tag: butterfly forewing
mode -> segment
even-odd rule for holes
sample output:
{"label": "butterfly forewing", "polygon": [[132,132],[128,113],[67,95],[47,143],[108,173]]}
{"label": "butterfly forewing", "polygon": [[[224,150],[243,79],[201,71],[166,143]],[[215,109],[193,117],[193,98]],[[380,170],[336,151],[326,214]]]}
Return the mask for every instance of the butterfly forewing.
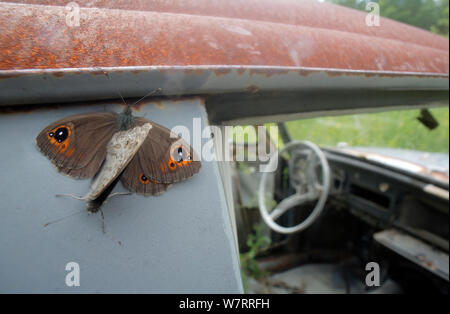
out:
{"label": "butterfly forewing", "polygon": [[119,129],[118,115],[114,113],[90,113],[70,116],[55,122],[43,129],[36,138],[37,145],[41,152],[50,159],[60,172],[76,178],[89,178],[94,176],[98,171],[106,155],[106,147],[111,138]]}

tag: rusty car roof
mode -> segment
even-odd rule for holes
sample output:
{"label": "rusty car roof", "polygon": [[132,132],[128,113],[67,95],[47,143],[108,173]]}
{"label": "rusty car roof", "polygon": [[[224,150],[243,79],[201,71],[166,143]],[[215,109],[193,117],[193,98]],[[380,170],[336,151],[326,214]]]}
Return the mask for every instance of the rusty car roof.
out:
{"label": "rusty car roof", "polygon": [[[285,1],[253,0],[213,1],[187,0],[171,1],[96,1],[86,0],[77,2],[81,7],[80,27],[66,25],[66,1],[32,1],[13,1],[1,3],[0,69],[39,69],[140,66],[159,65],[259,65],[373,71],[432,73],[448,75],[449,69],[448,53],[449,45],[446,38],[387,19],[381,19],[380,26],[369,27],[365,25],[366,13],[317,1]],[[23,5],[14,3],[28,3]]]}
{"label": "rusty car roof", "polygon": [[[379,26],[369,27],[365,23],[367,13],[313,0],[298,1],[290,0],[236,0],[222,1],[176,0],[166,1],[148,0],[129,1],[81,0],[76,2],[80,7],[80,26],[70,26],[67,22],[67,1],[0,1],[0,80],[7,90],[0,94],[0,103],[12,104],[60,101],[72,96],[74,100],[110,98],[119,85],[128,97],[143,95],[150,88],[162,88],[164,95],[202,94],[240,92],[254,93],[267,90],[324,89],[330,88],[431,90],[448,91],[449,55],[448,39],[414,27],[383,18]],[[109,88],[102,78],[92,78],[106,72],[110,73],[116,86]],[[41,83],[40,95],[33,87]],[[53,91],[55,84],[61,87],[58,93]],[[88,90],[94,84],[100,91]],[[143,80],[149,84],[140,85]]]}

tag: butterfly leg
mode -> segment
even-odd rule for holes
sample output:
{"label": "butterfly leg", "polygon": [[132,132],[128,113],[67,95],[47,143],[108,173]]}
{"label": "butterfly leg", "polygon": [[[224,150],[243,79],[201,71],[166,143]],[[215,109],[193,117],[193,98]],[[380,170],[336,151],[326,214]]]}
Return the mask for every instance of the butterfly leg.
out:
{"label": "butterfly leg", "polygon": [[108,196],[108,199],[114,196],[123,195],[130,195],[133,193],[129,192],[115,192],[117,193],[113,193]]}
{"label": "butterfly leg", "polygon": [[54,196],[59,197],[65,197],[63,196],[71,197],[75,199],[85,201],[85,198],[73,195],[74,194],[57,194]]}
{"label": "butterfly leg", "polygon": [[104,216],[103,212],[100,208],[99,212],[100,211],[102,222],[102,230],[103,234],[107,233],[105,231]]}

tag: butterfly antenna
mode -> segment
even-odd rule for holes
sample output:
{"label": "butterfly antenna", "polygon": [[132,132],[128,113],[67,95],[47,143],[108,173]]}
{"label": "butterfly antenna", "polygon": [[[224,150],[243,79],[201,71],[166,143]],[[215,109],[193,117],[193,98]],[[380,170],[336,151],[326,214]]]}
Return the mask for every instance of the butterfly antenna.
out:
{"label": "butterfly antenna", "polygon": [[130,106],[131,105],[127,104],[122,95],[119,89],[118,92],[124,104],[129,108]]}
{"label": "butterfly antenna", "polygon": [[141,101],[147,97],[148,97],[156,93],[161,91],[163,89],[159,88],[156,88],[158,89],[153,90],[147,94],[131,105],[132,106],[136,105]]}
{"label": "butterfly antenna", "polygon": [[[125,102],[124,98],[121,93],[120,90],[117,90],[118,93],[120,97],[123,102],[123,104],[127,106],[129,109],[130,105]],[[111,78],[108,73],[104,71],[104,73],[111,82]]]}
{"label": "butterfly antenna", "polygon": [[81,209],[83,210],[79,210],[73,213],[63,217],[49,222],[44,224],[43,225],[44,228],[51,224],[53,224],[59,222],[68,218],[76,215],[81,213],[85,211],[85,209]]}

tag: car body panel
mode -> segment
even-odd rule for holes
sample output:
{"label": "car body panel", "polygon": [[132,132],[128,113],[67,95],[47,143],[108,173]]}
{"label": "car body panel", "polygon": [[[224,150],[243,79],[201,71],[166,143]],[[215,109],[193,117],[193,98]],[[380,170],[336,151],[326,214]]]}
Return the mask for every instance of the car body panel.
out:
{"label": "car body panel", "polygon": [[[382,91],[418,91],[425,94],[416,95],[409,105],[429,105],[431,92],[433,102],[448,103],[448,80],[449,67],[448,40],[440,36],[381,17],[380,26],[366,26],[366,13],[314,1],[247,1],[235,0],[224,3],[194,0],[163,3],[159,1],[79,1],[79,26],[71,22],[70,12],[63,1],[9,1],[0,3],[0,20],[2,31],[0,38],[0,103],[8,105],[19,104],[84,101],[99,99],[116,98],[118,85],[125,97],[138,97],[153,89],[161,88],[163,95],[177,96],[191,94],[235,93],[240,97],[248,94],[255,98],[269,91],[302,93],[302,91],[348,89],[350,93],[363,90]],[[257,114],[259,109],[246,102],[250,114]],[[342,105],[336,104],[334,108],[322,108],[321,111],[342,110]],[[283,105],[269,115],[284,115]],[[310,112],[315,108],[302,109],[302,104],[296,103],[299,112]],[[393,100],[379,107],[398,106]],[[113,85],[104,76],[104,72],[111,73]],[[212,107],[221,100],[211,99]],[[237,117],[224,117],[224,120],[233,120]],[[375,102],[368,107],[378,108]]]}

